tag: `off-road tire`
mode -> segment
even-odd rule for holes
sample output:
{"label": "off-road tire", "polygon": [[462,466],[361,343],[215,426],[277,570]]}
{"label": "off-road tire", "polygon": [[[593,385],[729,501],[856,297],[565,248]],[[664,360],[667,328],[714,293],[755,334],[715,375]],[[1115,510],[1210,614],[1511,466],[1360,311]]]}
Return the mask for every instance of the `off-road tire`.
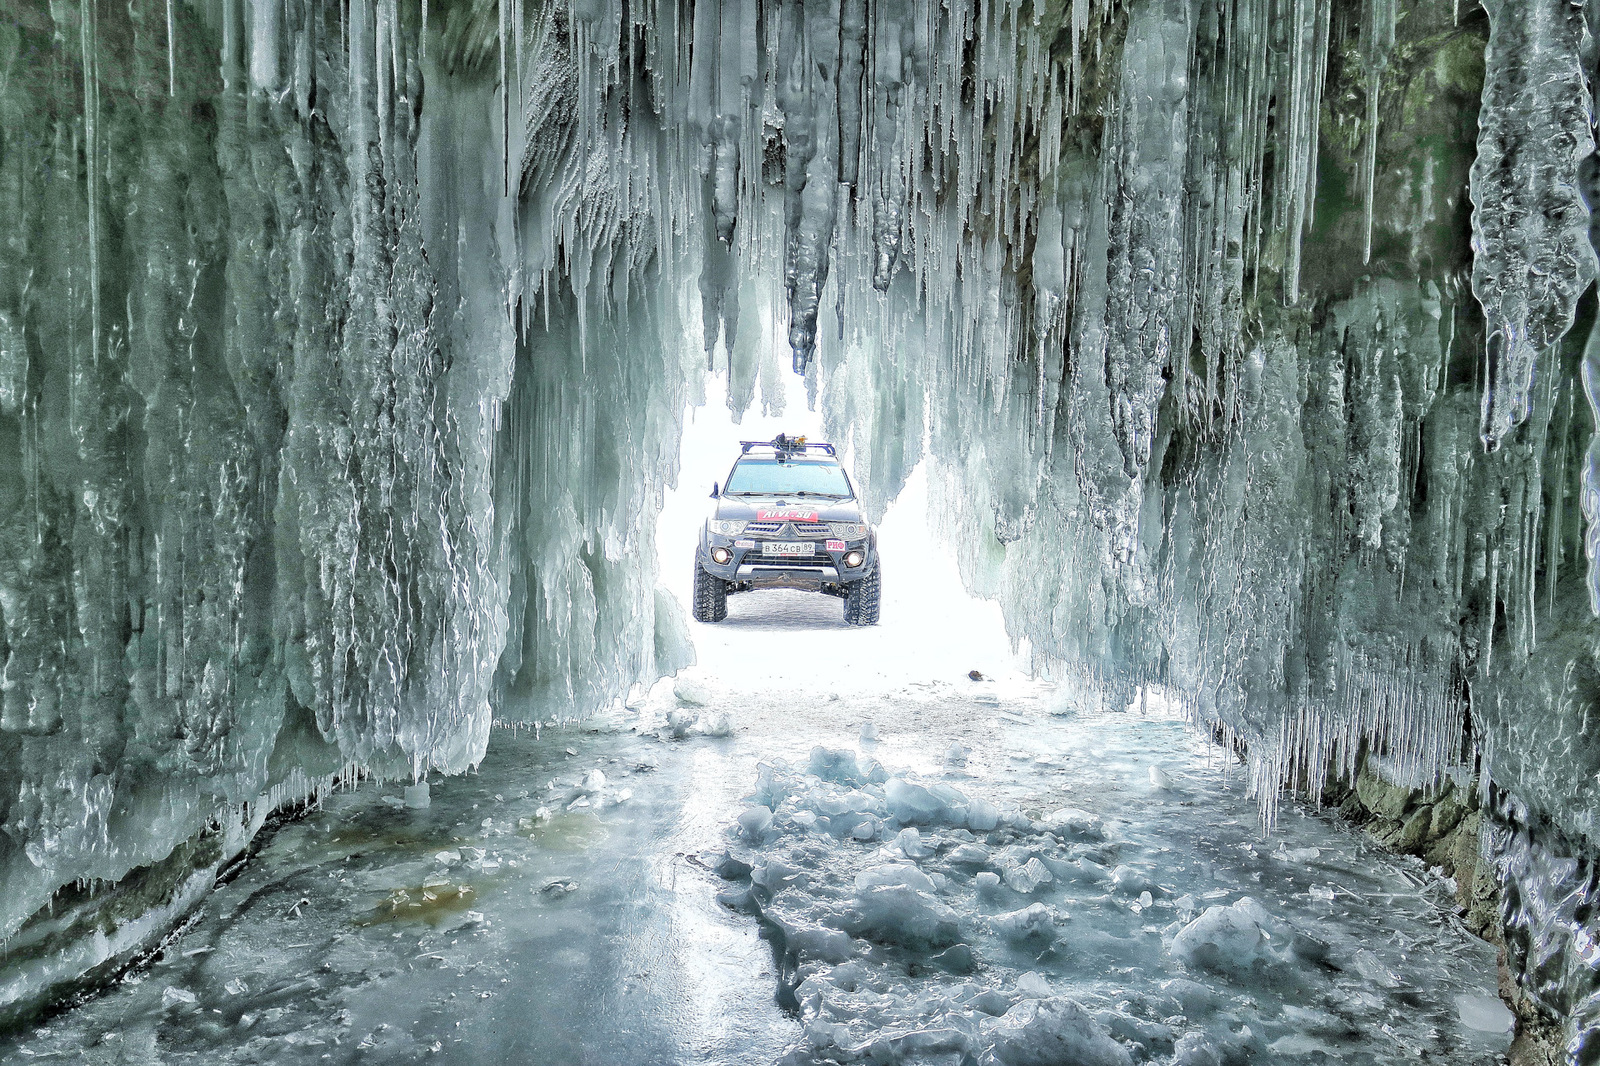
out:
{"label": "off-road tire", "polygon": [[845,584],[846,594],[843,614],[845,623],[852,626],[870,626],[878,624],[880,609],[881,575],[881,559],[869,574],[859,580]]}
{"label": "off-road tire", "polygon": [[704,623],[713,623],[725,620],[727,613],[726,599],[728,582],[709,573],[704,568],[701,556],[697,550],[695,561],[693,585],[693,616],[695,620]]}

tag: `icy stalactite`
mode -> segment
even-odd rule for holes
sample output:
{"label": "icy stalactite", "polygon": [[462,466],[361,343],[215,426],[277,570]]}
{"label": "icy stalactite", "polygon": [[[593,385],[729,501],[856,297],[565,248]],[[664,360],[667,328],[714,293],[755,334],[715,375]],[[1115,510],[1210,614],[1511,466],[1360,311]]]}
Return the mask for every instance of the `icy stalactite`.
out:
{"label": "icy stalactite", "polygon": [[[1186,2],[1136,4],[1130,19],[1122,57],[1122,81],[1116,117],[1105,138],[1106,188],[1119,190],[1109,201],[1103,278],[1085,279],[1085,286],[1104,293],[1104,310],[1098,342],[1078,347],[1085,366],[1074,385],[1102,393],[1118,454],[1115,470],[1086,450],[1081,455],[1085,485],[1097,488],[1096,511],[1117,544],[1130,544],[1137,530],[1144,474],[1156,444],[1156,420],[1174,350],[1184,352],[1188,332],[1183,316],[1183,211],[1188,102],[1187,97],[1190,31]],[[1074,409],[1083,421],[1107,421],[1090,406],[1079,402]]]}
{"label": "icy stalactite", "polygon": [[1586,31],[1582,6],[1563,0],[1518,4],[1489,0],[1490,35],[1476,158],[1472,166],[1473,236],[1473,288],[1487,319],[1485,380],[1482,404],[1482,435],[1486,448],[1495,449],[1528,417],[1540,359],[1571,328],[1576,301],[1595,276],[1595,253],[1587,238],[1588,212],[1578,192],[1578,162],[1594,152],[1590,103],[1581,56]]}
{"label": "icy stalactite", "polygon": [[1360,37],[1358,45],[1365,82],[1365,115],[1362,134],[1363,140],[1361,178],[1364,209],[1363,226],[1363,263],[1371,262],[1374,206],[1377,191],[1377,150],[1380,121],[1380,103],[1384,78],[1395,43],[1395,30],[1398,13],[1397,0],[1363,0]]}
{"label": "icy stalactite", "polygon": [[[1584,543],[1591,614],[1600,618],[1600,431],[1591,437],[1584,455],[1580,501],[1586,524]],[[1593,424],[1600,428],[1600,334],[1591,335],[1581,370],[1584,390]]]}

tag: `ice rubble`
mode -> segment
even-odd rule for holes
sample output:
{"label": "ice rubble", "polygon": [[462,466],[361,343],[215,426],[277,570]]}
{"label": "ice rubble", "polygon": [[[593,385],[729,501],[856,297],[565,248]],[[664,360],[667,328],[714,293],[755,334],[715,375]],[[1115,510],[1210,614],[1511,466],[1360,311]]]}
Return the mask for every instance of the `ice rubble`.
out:
{"label": "ice rubble", "polygon": [[[1350,1061],[1383,1061],[1391,1039],[1395,1053],[1475,1062],[1484,1051],[1424,1020],[1458,1012],[1449,989],[1421,992],[1428,979],[1408,973],[1404,987],[1390,971],[1398,956],[1373,954],[1314,893],[1291,920],[1236,888],[1252,862],[1296,864],[1287,854],[1265,858],[1253,848],[1206,847],[1203,834],[1173,847],[1123,837],[1092,812],[1074,808],[1030,815],[942,778],[917,778],[850,751],[818,747],[802,767],[774,759],[760,763],[749,806],[729,829],[726,849],[706,862],[729,882],[719,898],[768,922],[780,964],[780,1001],[794,1003],[805,1030],[784,1062],[915,1062],[939,1055],[990,1064],[1167,1062],[1197,1066],[1290,1050],[1279,1041],[1309,1040]],[[1408,1008],[1384,1013],[1387,1033],[1369,1047],[1348,1012],[1376,1009],[1388,990],[1404,988]],[[1269,887],[1258,870],[1252,877],[1282,905],[1291,895],[1289,878]],[[982,833],[968,828],[980,803],[999,814]],[[1115,780],[1085,768],[1079,783],[1098,791]],[[1296,848],[1296,854],[1327,862],[1318,848]],[[1044,782],[1017,783],[1023,794]]]}

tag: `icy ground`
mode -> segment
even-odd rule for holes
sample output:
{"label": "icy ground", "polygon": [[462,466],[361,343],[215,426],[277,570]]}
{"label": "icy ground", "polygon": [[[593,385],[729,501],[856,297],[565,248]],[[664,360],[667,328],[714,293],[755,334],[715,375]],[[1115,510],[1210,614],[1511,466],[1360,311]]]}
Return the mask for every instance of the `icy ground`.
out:
{"label": "icy ground", "polygon": [[[1389,859],[1323,818],[1285,810],[1274,838],[1263,843],[1241,781],[1177,721],[1121,710],[1050,716],[1044,691],[946,676],[884,696],[801,688],[738,691],[708,679],[677,686],[705,707],[681,708],[669,682],[639,708],[584,729],[497,735],[479,775],[434,782],[429,807],[409,810],[396,787],[343,792],[277,833],[242,875],[211,898],[202,917],[148,972],[0,1047],[0,1060],[138,1064],[162,1062],[765,1063],[824,1039],[872,1055],[879,1039],[908,1052],[923,1031],[931,1051],[971,1032],[990,1042],[1042,1016],[1094,1036],[1101,1058],[1008,1057],[997,1061],[1125,1062],[1101,1032],[1141,1044],[1164,1063],[1190,1032],[1256,1062],[1487,1063],[1507,1045],[1506,1036],[1470,1030],[1462,1019],[1494,1004],[1493,953],[1452,919],[1444,886],[1414,863]],[[845,841],[800,823],[794,797],[781,804],[772,840],[746,849],[736,828],[763,764],[785,760],[797,773],[777,776],[813,810],[834,810],[846,789],[800,775],[819,744],[993,801],[1010,823],[1025,813],[1029,828],[984,834],[951,829],[942,807],[913,836],[888,817],[869,818],[873,840]],[[728,851],[793,886],[760,903],[800,949],[798,972],[758,937],[758,922],[717,902],[746,888],[713,872]],[[1221,965],[1261,963],[1257,972],[1214,971],[1175,934],[1196,911],[1229,906],[1241,921],[1218,928]],[[870,781],[845,807],[886,810]],[[747,647],[793,633],[750,625]],[[942,768],[952,744],[969,749],[964,768]],[[1027,852],[1053,879],[1030,893],[1021,878],[1039,876]],[[974,972],[966,968],[949,943],[970,945]],[[1214,1060],[1192,1040],[1190,1065]],[[978,879],[987,870],[1002,880],[985,894]],[[868,720],[880,739],[859,740]]]}
{"label": "icy ground", "polygon": [[[1325,815],[1286,808],[1272,837],[1262,840],[1241,773],[1157,705],[1121,708],[1026,677],[1002,632],[997,608],[962,595],[952,561],[927,541],[920,476],[881,526],[887,558],[884,624],[866,632],[843,627],[839,601],[785,591],[734,597],[726,624],[694,627],[700,666],[586,726],[496,733],[478,774],[432,781],[427,798],[392,785],[343,791],[279,830],[155,963],[102,995],[0,1043],[0,1062],[197,1063],[727,1064],[845,1060],[957,1063],[1492,1063],[1507,1049],[1491,951],[1453,917],[1448,886],[1413,861],[1385,856]],[[661,550],[688,577],[683,528],[704,501],[692,449],[725,467],[726,455],[691,428],[683,487],[669,502]]]}

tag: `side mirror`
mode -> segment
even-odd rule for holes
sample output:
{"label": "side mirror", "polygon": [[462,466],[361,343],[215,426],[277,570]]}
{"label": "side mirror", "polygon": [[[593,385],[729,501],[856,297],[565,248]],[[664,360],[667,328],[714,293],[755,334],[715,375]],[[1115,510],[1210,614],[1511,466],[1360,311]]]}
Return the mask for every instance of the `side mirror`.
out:
{"label": "side mirror", "polygon": [[717,482],[713,482],[713,484],[710,495],[711,498],[719,498],[720,494],[719,485]]}

